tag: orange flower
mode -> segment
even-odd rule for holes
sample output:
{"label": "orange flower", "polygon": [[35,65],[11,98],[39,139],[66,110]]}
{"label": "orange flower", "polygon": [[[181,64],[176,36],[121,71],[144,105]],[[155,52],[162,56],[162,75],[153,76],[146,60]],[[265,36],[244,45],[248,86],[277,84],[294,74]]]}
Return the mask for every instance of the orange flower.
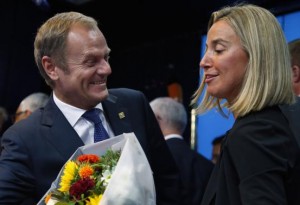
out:
{"label": "orange flower", "polygon": [[51,197],[51,193],[49,194],[45,197],[45,203],[47,204]]}
{"label": "orange flower", "polygon": [[79,172],[80,177],[82,178],[86,178],[91,176],[94,172],[94,170],[90,165],[86,164],[86,165],[81,166]]}
{"label": "orange flower", "polygon": [[93,163],[100,162],[100,157],[96,155],[90,154],[83,154],[85,155],[80,155],[77,159],[78,161],[82,163],[82,162],[86,162]]}

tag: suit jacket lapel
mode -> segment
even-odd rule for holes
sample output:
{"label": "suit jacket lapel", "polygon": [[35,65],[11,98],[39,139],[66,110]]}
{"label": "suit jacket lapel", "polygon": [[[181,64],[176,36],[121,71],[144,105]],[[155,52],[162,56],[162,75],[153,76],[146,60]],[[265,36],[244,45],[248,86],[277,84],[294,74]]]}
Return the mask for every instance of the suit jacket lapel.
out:
{"label": "suit jacket lapel", "polygon": [[218,159],[216,164],[210,177],[209,182],[207,186],[202,200],[201,205],[205,205],[214,204],[214,201],[216,196],[217,188],[219,180],[219,171],[221,164],[221,160],[223,153],[225,144],[227,143],[227,139],[228,135],[230,132],[230,130],[229,129],[226,133],[224,138],[221,143],[221,147],[219,159]]}
{"label": "suit jacket lapel", "polygon": [[[76,132],[72,127],[59,109],[55,104],[52,95],[47,105],[45,106],[43,115],[41,121],[43,132],[47,139],[57,150],[64,159],[68,160],[70,156],[74,153],[77,148],[84,145],[81,139]],[[132,132],[129,117],[130,115],[125,107],[121,105],[116,96],[110,94],[107,100],[103,101],[103,106],[104,112],[109,123],[115,135],[119,135],[123,133],[127,133]],[[64,145],[68,144],[68,146]]]}
{"label": "suit jacket lapel", "polygon": [[102,103],[105,115],[113,131],[116,136],[125,133],[132,132],[129,119],[130,114],[125,107],[120,104],[117,97],[111,94],[110,94],[107,100],[103,101],[103,103]]}
{"label": "suit jacket lapel", "polygon": [[207,205],[211,204],[216,194],[217,185],[218,175],[219,164],[216,164],[210,177],[209,182],[207,186],[202,200],[201,205]]}
{"label": "suit jacket lapel", "polygon": [[84,145],[81,139],[76,132],[72,127],[59,109],[55,104],[52,97],[51,97],[47,105],[45,106],[41,121],[43,132],[49,142],[55,147],[62,157],[66,160],[74,153],[77,148]]}

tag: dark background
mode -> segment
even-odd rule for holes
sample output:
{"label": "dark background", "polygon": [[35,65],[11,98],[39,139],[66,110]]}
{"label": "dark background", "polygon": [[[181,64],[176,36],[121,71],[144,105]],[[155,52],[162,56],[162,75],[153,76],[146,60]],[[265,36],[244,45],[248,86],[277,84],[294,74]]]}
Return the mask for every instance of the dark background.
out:
{"label": "dark background", "polygon": [[[110,0],[48,0],[48,5],[35,3],[38,0],[1,0],[0,5],[1,28],[0,37],[0,106],[5,107],[12,115],[23,98],[33,92],[41,91],[50,94],[50,90],[41,77],[34,62],[33,51],[33,42],[37,28],[47,19],[56,13],[64,11],[78,11],[93,17],[99,22],[99,26],[106,38],[109,46],[112,50],[110,61],[113,72],[108,81],[108,87],[127,87],[143,91],[150,100],[159,96],[165,96],[168,83],[175,80],[183,86],[183,102],[187,109],[193,93],[198,87],[201,35],[206,33],[206,25],[211,12],[234,2],[230,0],[129,0],[122,1]],[[262,6],[272,11],[276,15],[298,10],[300,6],[300,0],[253,0],[248,2]]]}

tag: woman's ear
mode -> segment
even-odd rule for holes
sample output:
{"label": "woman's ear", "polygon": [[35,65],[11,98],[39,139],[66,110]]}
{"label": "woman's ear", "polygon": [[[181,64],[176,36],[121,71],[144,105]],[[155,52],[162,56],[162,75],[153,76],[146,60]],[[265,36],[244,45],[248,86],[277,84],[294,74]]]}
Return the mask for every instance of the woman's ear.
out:
{"label": "woman's ear", "polygon": [[42,59],[42,64],[45,71],[49,77],[50,78],[53,80],[59,79],[58,78],[58,76],[56,70],[56,66],[52,59],[50,58],[52,57],[47,56],[43,56]]}

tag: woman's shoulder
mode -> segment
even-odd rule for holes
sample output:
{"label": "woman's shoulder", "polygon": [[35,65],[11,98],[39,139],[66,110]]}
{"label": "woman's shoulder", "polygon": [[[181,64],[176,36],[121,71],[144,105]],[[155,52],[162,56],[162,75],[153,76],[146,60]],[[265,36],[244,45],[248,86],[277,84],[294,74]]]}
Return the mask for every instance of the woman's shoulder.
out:
{"label": "woman's shoulder", "polygon": [[287,136],[291,134],[290,131],[289,122],[281,111],[279,106],[271,106],[273,107],[268,107],[256,112],[252,112],[247,115],[243,117],[237,118],[231,130],[230,131],[230,135],[234,135],[236,140],[240,140],[240,136],[244,139],[248,138],[252,140],[255,138],[259,138],[260,140],[264,140],[269,138],[273,136]]}
{"label": "woman's shoulder", "polygon": [[263,122],[267,122],[270,123],[275,122],[273,123],[286,121],[286,119],[279,106],[272,106],[264,108],[261,110],[257,111],[253,111],[242,117],[237,118],[236,121],[236,125],[247,123],[255,123],[259,124]]}

